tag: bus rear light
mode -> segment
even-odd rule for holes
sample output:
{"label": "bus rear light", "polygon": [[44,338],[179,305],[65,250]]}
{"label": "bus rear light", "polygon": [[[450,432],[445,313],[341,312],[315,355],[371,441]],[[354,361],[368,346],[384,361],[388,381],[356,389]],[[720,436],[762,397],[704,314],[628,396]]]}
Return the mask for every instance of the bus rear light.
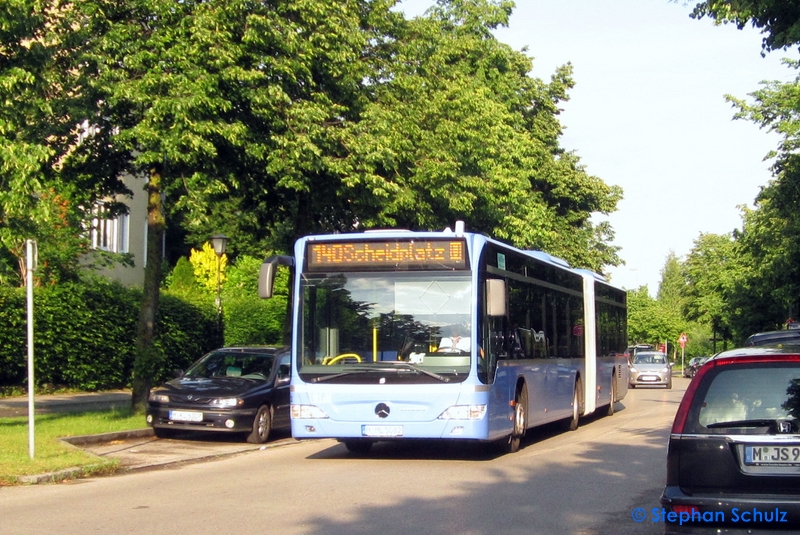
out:
{"label": "bus rear light", "polygon": [[486,404],[482,405],[458,405],[452,406],[445,410],[437,419],[452,420],[479,420],[483,418],[486,412]]}
{"label": "bus rear light", "polygon": [[291,419],[327,419],[328,415],[318,407],[313,405],[299,405],[293,404],[291,407]]}

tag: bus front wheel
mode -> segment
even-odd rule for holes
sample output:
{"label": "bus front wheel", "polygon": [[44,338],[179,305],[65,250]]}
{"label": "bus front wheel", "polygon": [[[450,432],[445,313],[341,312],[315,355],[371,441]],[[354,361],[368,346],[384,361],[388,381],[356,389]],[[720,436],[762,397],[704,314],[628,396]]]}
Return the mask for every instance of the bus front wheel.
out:
{"label": "bus front wheel", "polygon": [[506,449],[507,453],[513,453],[518,452],[521,446],[521,442],[526,430],[526,424],[528,403],[526,387],[522,386],[515,398],[513,417],[513,426],[512,431],[507,440]]}

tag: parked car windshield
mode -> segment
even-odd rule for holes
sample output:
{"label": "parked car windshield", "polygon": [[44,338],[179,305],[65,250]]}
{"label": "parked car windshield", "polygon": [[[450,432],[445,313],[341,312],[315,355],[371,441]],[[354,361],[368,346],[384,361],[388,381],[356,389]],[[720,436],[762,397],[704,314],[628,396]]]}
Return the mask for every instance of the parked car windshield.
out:
{"label": "parked car windshield", "polygon": [[191,366],[185,373],[183,377],[194,378],[239,377],[254,379],[267,379],[271,372],[274,356],[270,354],[258,353],[237,353],[219,351],[210,353]]}

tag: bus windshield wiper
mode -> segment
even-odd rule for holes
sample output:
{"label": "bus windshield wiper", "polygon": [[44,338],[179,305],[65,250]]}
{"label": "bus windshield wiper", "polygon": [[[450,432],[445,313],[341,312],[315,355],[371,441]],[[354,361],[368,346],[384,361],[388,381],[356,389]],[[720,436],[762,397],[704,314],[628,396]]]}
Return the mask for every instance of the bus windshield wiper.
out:
{"label": "bus windshield wiper", "polygon": [[327,375],[312,378],[308,381],[314,383],[322,382],[333,379],[345,376],[362,373],[370,372],[376,370],[373,368],[368,368],[354,367],[343,372]]}
{"label": "bus windshield wiper", "polygon": [[442,382],[449,382],[450,378],[425,369],[418,366],[414,364],[405,362],[397,362],[391,361],[389,364],[394,368],[405,369],[412,370],[416,372],[421,373],[434,378]]}
{"label": "bus windshield wiper", "polygon": [[382,362],[380,366],[360,367],[354,367],[344,372],[321,376],[310,379],[309,382],[318,383],[345,376],[356,374],[372,372],[385,372],[390,371],[397,372],[401,370],[408,370],[423,374],[436,379],[442,382],[449,382],[450,378],[422,368],[414,364],[402,362],[391,362]]}

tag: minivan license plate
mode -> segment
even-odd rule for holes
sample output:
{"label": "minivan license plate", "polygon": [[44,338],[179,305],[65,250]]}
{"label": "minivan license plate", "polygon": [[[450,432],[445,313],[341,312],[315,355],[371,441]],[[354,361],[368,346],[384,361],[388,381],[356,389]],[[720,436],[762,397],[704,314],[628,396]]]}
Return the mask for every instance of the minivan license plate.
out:
{"label": "minivan license plate", "polygon": [[745,446],[745,464],[750,465],[795,465],[800,466],[800,445],[793,445],[791,446]]}

